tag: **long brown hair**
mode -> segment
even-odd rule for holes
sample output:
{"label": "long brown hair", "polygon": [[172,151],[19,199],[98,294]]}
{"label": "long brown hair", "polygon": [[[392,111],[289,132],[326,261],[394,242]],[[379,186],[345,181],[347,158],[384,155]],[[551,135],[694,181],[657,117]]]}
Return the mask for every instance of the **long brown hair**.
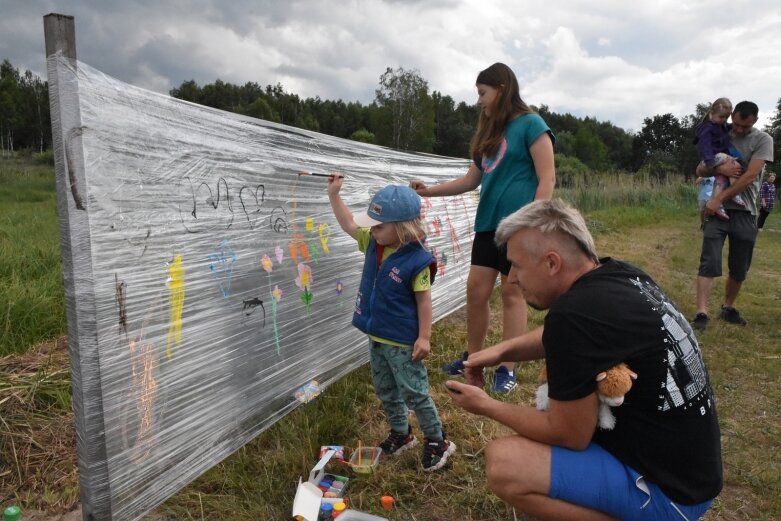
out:
{"label": "long brown hair", "polygon": [[470,149],[472,157],[478,155],[492,157],[497,153],[501,144],[505,128],[511,119],[519,115],[533,112],[529,106],[521,99],[519,85],[516,77],[512,70],[505,64],[497,62],[480,72],[477,77],[476,83],[490,86],[499,90],[497,97],[492,108],[491,116],[486,116],[484,110],[480,112],[477,128],[471,142]]}

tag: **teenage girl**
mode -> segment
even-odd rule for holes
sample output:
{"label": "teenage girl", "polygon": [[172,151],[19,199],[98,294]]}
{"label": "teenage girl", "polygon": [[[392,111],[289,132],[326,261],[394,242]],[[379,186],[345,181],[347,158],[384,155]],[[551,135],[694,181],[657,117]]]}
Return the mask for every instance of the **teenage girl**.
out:
{"label": "teenage girl", "polygon": [[[471,262],[467,283],[467,350],[463,358],[443,367],[448,374],[464,374],[468,383],[481,387],[485,384],[482,369],[464,368],[463,361],[468,355],[483,349],[489,325],[489,299],[498,274],[501,278],[503,313],[503,340],[525,333],[527,321],[526,303],[518,287],[507,282],[510,266],[505,251],[494,244],[494,233],[501,219],[535,200],[552,198],[555,182],[554,153],[554,136],[544,120],[521,99],[518,82],[512,70],[504,63],[496,63],[479,73],[476,80],[477,104],[482,109],[470,147],[473,162],[464,176],[430,187],[420,180],[414,180],[409,184],[422,196],[446,196],[464,193],[480,187],[480,201],[477,208]],[[517,386],[512,362],[497,368],[492,389],[498,393],[508,393]]]}

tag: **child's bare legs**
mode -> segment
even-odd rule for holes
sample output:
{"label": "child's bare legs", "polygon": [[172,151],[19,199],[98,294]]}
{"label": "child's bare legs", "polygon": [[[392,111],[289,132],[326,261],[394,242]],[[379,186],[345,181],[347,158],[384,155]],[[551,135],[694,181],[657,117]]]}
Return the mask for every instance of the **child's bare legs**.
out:
{"label": "child's bare legs", "polygon": [[[723,175],[716,175],[715,178],[714,185],[712,193],[712,198],[716,196],[729,186],[729,178]],[[728,221],[729,217],[723,207],[723,205],[721,205],[714,213],[715,216],[721,220]]]}
{"label": "child's bare legs", "polygon": [[[489,302],[498,271],[491,268],[472,265],[470,269],[467,284],[467,349],[469,353],[475,353],[483,349],[488,331],[490,319],[490,309]],[[502,311],[503,315],[502,328],[502,339],[504,340],[521,335],[526,331],[527,321],[527,309],[525,300],[520,290],[517,286],[507,282],[507,276],[501,275],[501,281]],[[465,369],[464,373],[467,383],[481,387],[485,385],[482,369]],[[509,372],[513,371],[514,366],[512,362],[501,363]]]}
{"label": "child's bare legs", "polygon": [[[489,300],[499,271],[488,267],[471,265],[467,282],[467,353],[477,353],[483,348],[489,325],[490,315]],[[482,369],[466,368],[463,373],[468,384],[483,388],[485,382]]]}
{"label": "child's bare legs", "polygon": [[[519,336],[526,332],[527,324],[527,305],[520,288],[516,285],[509,283],[507,276],[502,275],[501,280],[503,311],[503,324],[502,339],[505,340]],[[508,370],[512,370],[513,363],[504,363]]]}

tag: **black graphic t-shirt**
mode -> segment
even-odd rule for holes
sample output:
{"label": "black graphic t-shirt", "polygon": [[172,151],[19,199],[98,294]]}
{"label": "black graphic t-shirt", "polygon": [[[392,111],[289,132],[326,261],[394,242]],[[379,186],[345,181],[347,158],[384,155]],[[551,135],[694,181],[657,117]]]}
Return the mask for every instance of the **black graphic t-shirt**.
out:
{"label": "black graphic t-shirt", "polygon": [[562,401],[580,399],[595,391],[597,374],[623,361],[638,375],[623,405],[612,409],[617,420],[614,430],[596,430],[593,440],[660,488],[674,501],[684,504],[696,504],[715,497],[722,488],[722,466],[719,428],[711,389],[699,346],[688,322],[649,276],[627,263],[607,258],[601,261],[602,265],[582,277],[554,303],[546,317],[543,337],[548,373],[549,397]]}

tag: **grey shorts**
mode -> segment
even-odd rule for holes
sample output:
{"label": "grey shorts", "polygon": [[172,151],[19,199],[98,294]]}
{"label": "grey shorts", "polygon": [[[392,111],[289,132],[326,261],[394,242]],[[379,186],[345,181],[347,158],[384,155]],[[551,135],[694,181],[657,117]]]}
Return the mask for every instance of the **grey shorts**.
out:
{"label": "grey shorts", "polygon": [[703,225],[703,239],[698,276],[711,278],[722,276],[722,253],[725,240],[729,237],[728,252],[728,268],[730,278],[738,282],[745,281],[752,259],[754,246],[757,235],[756,217],[746,210],[727,210],[730,220],[726,222],[718,219],[714,216],[708,216]]}

